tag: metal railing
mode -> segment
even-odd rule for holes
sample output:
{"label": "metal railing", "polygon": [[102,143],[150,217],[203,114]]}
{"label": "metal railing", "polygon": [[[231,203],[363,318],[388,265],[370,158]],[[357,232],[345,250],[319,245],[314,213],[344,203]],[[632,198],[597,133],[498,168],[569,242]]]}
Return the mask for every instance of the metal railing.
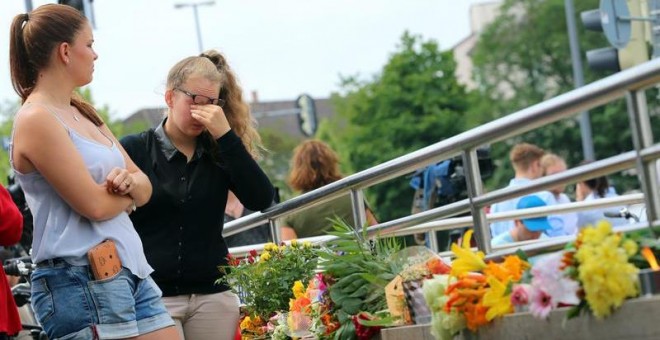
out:
{"label": "metal railing", "polygon": [[[468,212],[472,213],[469,225],[474,226],[478,248],[489,254],[493,252],[490,242],[489,220],[497,220],[497,216],[487,216],[483,208],[494,203],[547,189],[560,184],[572,183],[635,167],[641,185],[648,221],[646,226],[659,224],[660,200],[658,169],[654,163],[660,158],[660,143],[654,144],[644,91],[647,87],[660,82],[660,58],[645,63],[506,116],[408,154],[349,176],[323,187],[281,203],[270,208],[230,222],[225,225],[224,235],[228,236],[268,222],[276,243],[280,240],[276,220],[282,217],[348,194],[352,197],[355,225],[365,225],[363,189],[397,177],[411,173],[418,169],[458,155],[463,157],[469,198],[415,214],[379,224],[368,228],[369,235],[399,234],[402,229]],[[538,179],[518,187],[509,187],[485,193],[479,170],[476,150],[481,146],[491,144],[573,116],[581,112],[623,97],[627,100],[634,150]],[[528,246],[535,249],[559,240],[540,242]],[[457,228],[463,226],[465,222],[461,221],[449,227]]]}

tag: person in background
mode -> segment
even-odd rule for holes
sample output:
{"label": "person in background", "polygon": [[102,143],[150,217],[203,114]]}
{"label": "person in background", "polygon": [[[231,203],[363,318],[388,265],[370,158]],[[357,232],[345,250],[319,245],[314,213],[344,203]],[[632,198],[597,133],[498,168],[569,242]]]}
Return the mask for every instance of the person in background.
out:
{"label": "person in background", "polygon": [[[23,224],[23,217],[8,192],[4,187],[0,186],[0,246],[10,246],[16,244],[21,239]],[[0,340],[8,340],[10,336],[16,335],[21,329],[21,322],[15,302],[4,269],[0,266]]]}
{"label": "person in background", "polygon": [[[537,239],[548,237],[543,233],[552,228],[547,217],[545,216],[539,217],[518,219],[514,220],[514,228],[505,233],[503,233],[492,239],[491,243],[493,246],[502,245],[510,243]],[[547,206],[546,202],[536,195],[522,197],[518,202],[516,208],[519,209],[524,209]]]}
{"label": "person in background", "polygon": [[[552,229],[546,230],[544,233],[551,237],[556,236],[575,235],[577,231],[577,213],[574,212],[570,213],[565,213],[547,216]],[[553,153],[547,153],[540,160],[544,176],[556,174],[567,170],[567,165],[563,158]],[[559,185],[548,190],[553,195],[546,195],[549,198],[548,205],[571,203],[570,198],[564,193],[565,189],[565,185]]]}
{"label": "person in background", "polygon": [[[224,237],[228,247],[236,247],[249,245],[262,244],[272,242],[272,239],[269,224],[266,223],[245,231],[226,237]],[[225,210],[224,223],[226,223],[250,214],[255,211],[245,208],[232,191],[229,191]]]}
{"label": "person in background", "polygon": [[222,276],[217,267],[227,265],[228,248],[223,235],[224,217],[229,191],[233,192],[245,208],[256,211],[269,207],[274,197],[274,189],[269,179],[256,162],[261,144],[248,104],[242,98],[242,91],[234,74],[223,56],[213,49],[199,55],[184,58],[169,70],[164,98],[167,108],[167,115],[157,127],[122,139],[122,143],[137,165],[147,174],[154,188],[154,194],[150,201],[130,216],[144,243],[148,260],[155,268],[154,279],[162,290],[166,307],[174,319],[181,335],[188,340],[233,339],[239,318],[239,298],[225,285],[215,283]]}
{"label": "person in background", "polygon": [[[542,176],[543,172],[540,161],[546,151],[535,145],[527,143],[518,143],[511,149],[509,157],[515,173],[514,178],[510,180],[508,187],[513,187],[523,185]],[[514,228],[514,221],[510,220],[504,221],[494,222],[490,224],[491,235],[493,238]],[[496,203],[491,206],[490,213],[495,213],[515,210],[520,197]],[[540,193],[537,195],[543,199],[551,194],[548,192]]]}
{"label": "person in background", "polygon": [[[613,187],[610,186],[606,176],[594,178],[576,184],[576,201],[591,201],[604,198],[617,197],[618,195]],[[607,220],[614,226],[622,225],[628,222],[623,218],[606,217],[604,213],[609,212],[616,214],[620,211],[621,207],[608,207],[606,208],[594,208],[578,212],[577,226],[581,229],[590,225],[595,226],[600,220]]]}
{"label": "person in background", "polygon": [[[292,159],[292,166],[288,180],[292,189],[302,193],[308,192],[341,179],[342,175],[339,170],[339,159],[336,153],[324,142],[316,140],[308,140],[295,147]],[[353,225],[353,214],[351,198],[347,195],[287,216],[280,225],[281,239],[288,240],[323,235],[333,227],[330,219],[338,218]],[[370,226],[378,223],[372,211],[365,201],[367,224]]]}
{"label": "person in background", "polygon": [[[160,299],[161,293],[149,275],[153,270],[147,262],[139,237],[126,212],[144,204],[151,198],[152,188],[148,179],[131,160],[92,106],[73,93],[75,89],[91,82],[97,55],[93,48],[94,39],[91,26],[80,12],[67,5],[45,4],[28,13],[16,15],[11,26],[9,53],[12,85],[20,97],[22,105],[15,116],[9,153],[11,165],[33,215],[34,231],[32,246],[32,260],[37,266],[31,277],[32,304],[37,318],[50,339],[178,339],[174,323]],[[114,240],[122,265],[121,271],[110,278],[95,280],[91,273],[86,252],[105,240]]]}

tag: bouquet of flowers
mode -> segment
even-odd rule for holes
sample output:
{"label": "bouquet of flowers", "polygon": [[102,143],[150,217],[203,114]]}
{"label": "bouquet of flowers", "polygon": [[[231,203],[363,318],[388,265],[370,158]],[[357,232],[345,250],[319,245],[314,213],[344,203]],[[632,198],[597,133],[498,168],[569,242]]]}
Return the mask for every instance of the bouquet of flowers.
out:
{"label": "bouquet of flowers", "polygon": [[575,242],[568,244],[564,251],[538,256],[531,268],[524,253],[508,256],[500,263],[491,262],[485,263],[483,252],[474,252],[469,248],[470,230],[464,237],[463,247],[452,245],[452,251],[456,257],[452,263],[450,275],[440,275],[424,282],[423,291],[427,303],[432,312],[431,332],[438,339],[449,339],[465,328],[474,331],[498,317],[517,311],[529,311],[533,316],[543,319],[547,318],[551,310],[564,306],[571,306],[567,318],[578,316],[581,311],[590,310],[596,318],[602,319],[610,314],[627,299],[638,296],[638,268],[631,262],[638,250],[637,243],[620,233],[614,233],[608,221],[602,221],[596,226],[580,230]]}
{"label": "bouquet of flowers", "polygon": [[289,300],[295,297],[291,289],[296,281],[308,282],[314,275],[318,259],[318,247],[308,242],[301,243],[294,240],[288,246],[283,243],[279,246],[270,242],[264,246],[264,251],[260,254],[253,250],[246,258],[238,260],[229,254],[229,266],[219,268],[225,274],[220,280],[228,284],[241,298],[247,314],[241,324],[242,331],[257,334],[265,333],[268,321],[278,312],[289,310]]}
{"label": "bouquet of flowers", "polygon": [[332,311],[333,304],[330,298],[325,276],[318,272],[309,282],[306,288],[302,281],[296,281],[292,289],[294,298],[290,300],[288,313],[284,314],[282,318],[287,322],[280,322],[275,329],[276,334],[285,334],[291,337],[297,337],[312,336],[316,339],[330,339],[335,331],[340,326]]}
{"label": "bouquet of flowers", "polygon": [[630,260],[638,251],[637,243],[620,233],[613,233],[610,222],[602,221],[595,226],[581,230],[574,243],[568,244],[565,251],[549,255],[540,259],[531,270],[531,284],[525,284],[514,288],[513,303],[519,306],[529,305],[530,313],[539,318],[546,318],[551,310],[561,306],[574,306],[567,316],[570,318],[579,315],[581,311],[589,309],[595,317],[601,319],[611,314],[613,310],[621,306],[625,299],[638,296],[637,277],[638,269]]}
{"label": "bouquet of flowers", "polygon": [[423,288],[425,299],[432,312],[432,334],[439,339],[450,339],[465,327],[474,332],[481,326],[486,324],[495,318],[513,312],[513,306],[511,302],[511,286],[521,281],[524,272],[529,267],[528,263],[517,256],[507,256],[501,264],[491,261],[485,263],[483,251],[473,252],[469,247],[472,229],[464,234],[462,247],[453,243],[451,249],[456,257],[451,265],[451,271],[449,275],[440,275],[424,282]]}

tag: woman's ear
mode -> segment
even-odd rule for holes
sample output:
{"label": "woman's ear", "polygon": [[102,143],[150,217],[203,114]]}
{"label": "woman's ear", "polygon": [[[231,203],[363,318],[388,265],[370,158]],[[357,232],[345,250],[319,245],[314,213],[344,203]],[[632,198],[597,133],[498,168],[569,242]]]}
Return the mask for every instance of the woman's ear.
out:
{"label": "woman's ear", "polygon": [[172,89],[168,89],[165,93],[165,101],[167,105],[170,109],[173,108],[173,100],[174,92]]}
{"label": "woman's ear", "polygon": [[69,50],[70,46],[68,42],[63,42],[61,43],[60,43],[57,49],[57,56],[60,61],[61,61],[66,65],[70,64],[69,63]]}

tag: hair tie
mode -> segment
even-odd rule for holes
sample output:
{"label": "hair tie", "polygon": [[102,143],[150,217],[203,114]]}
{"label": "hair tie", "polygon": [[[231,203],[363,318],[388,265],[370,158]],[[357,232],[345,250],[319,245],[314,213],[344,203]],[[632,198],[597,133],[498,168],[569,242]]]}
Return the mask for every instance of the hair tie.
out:
{"label": "hair tie", "polygon": [[29,12],[26,12],[25,15],[25,21],[29,21],[30,17],[29,19]]}

